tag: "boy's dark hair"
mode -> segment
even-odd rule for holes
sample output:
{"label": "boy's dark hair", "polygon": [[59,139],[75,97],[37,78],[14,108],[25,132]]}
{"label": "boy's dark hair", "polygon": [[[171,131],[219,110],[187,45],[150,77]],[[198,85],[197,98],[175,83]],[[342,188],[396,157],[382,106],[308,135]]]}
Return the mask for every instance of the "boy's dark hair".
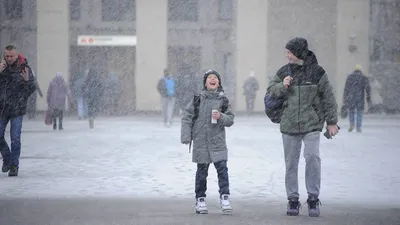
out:
{"label": "boy's dark hair", "polygon": [[9,51],[13,50],[17,50],[16,46],[13,45],[9,45],[5,47],[5,50]]}

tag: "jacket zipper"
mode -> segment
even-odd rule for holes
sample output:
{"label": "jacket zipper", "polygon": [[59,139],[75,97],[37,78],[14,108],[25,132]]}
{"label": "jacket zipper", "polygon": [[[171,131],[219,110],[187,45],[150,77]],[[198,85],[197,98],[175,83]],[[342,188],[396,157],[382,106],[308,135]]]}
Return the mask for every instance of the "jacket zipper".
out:
{"label": "jacket zipper", "polygon": [[3,95],[5,98],[3,103],[3,107],[1,113],[1,117],[4,117],[3,113],[4,115],[4,112],[6,103],[7,99],[6,100],[8,82],[7,79],[5,85]]}
{"label": "jacket zipper", "polygon": [[299,95],[298,104],[298,127],[299,133],[301,132],[300,129],[300,106],[301,108],[300,99],[301,101],[300,94],[300,84],[298,84],[298,97]]}

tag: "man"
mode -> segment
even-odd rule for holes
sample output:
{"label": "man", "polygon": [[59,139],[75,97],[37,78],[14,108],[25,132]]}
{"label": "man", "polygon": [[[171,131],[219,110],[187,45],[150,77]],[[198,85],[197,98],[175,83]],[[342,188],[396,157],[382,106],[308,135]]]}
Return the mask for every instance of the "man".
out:
{"label": "man", "polygon": [[254,106],[254,102],[256,97],[256,92],[258,91],[259,87],[259,85],[257,79],[256,79],[254,74],[254,70],[251,70],[251,71],[248,78],[245,81],[243,87],[246,100],[247,114],[250,115],[253,113]]}
{"label": "man", "polygon": [[300,156],[302,141],[305,146],[304,151],[304,155],[306,163],[306,187],[308,195],[307,201],[309,216],[316,217],[320,215],[319,205],[320,205],[319,197],[321,177],[321,163],[319,155],[320,135],[326,120],[328,133],[332,136],[338,134],[337,120],[337,106],[330,82],[323,68],[319,66],[316,57],[313,52],[309,51],[307,40],[303,38],[294,38],[288,42],[286,46],[289,63],[278,70],[277,74],[271,80],[267,91],[274,97],[286,97],[283,113],[280,124],[280,130],[282,134],[286,169],[285,180],[288,203],[287,215],[295,216],[299,215],[298,171],[298,165]]}
{"label": "man", "polygon": [[165,69],[164,72],[164,77],[159,80],[157,87],[157,89],[161,96],[162,100],[162,113],[164,118],[164,122],[165,126],[170,127],[172,124],[172,120],[173,112],[175,104],[175,98],[176,94],[175,91],[176,87],[175,80],[172,75],[171,75],[167,69]]}
{"label": "man", "polygon": [[80,72],[76,74],[73,78],[72,83],[72,91],[77,103],[77,110],[78,118],[79,120],[87,118],[88,114],[88,107],[86,101],[86,100],[83,95],[83,90],[82,88],[87,77],[87,75],[89,71],[89,69],[88,69],[83,72]]}
{"label": "man", "polygon": [[353,131],[355,123],[355,111],[357,111],[357,119],[356,126],[357,132],[361,132],[362,121],[363,111],[364,111],[365,93],[366,91],[366,98],[370,107],[371,105],[371,90],[368,78],[362,73],[362,66],[357,64],[354,72],[348,76],[345,86],[344,90],[343,101],[345,105],[349,111],[349,117],[350,123],[349,132]]}
{"label": "man", "polygon": [[[2,171],[10,176],[18,176],[20,151],[21,151],[21,132],[23,117],[26,112],[26,107],[28,98],[35,90],[34,76],[24,56],[18,53],[15,46],[10,45],[5,48],[4,57],[0,64],[0,109],[0,149],[3,160]],[[5,129],[10,121],[11,151],[5,139]]]}

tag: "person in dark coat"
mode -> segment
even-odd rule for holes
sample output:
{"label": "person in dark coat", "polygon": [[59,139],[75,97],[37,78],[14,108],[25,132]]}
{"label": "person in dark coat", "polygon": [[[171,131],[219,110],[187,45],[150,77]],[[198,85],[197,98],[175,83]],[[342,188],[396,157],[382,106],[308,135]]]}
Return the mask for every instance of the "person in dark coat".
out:
{"label": "person in dark coat", "polygon": [[251,115],[253,113],[254,107],[254,102],[256,98],[256,92],[258,91],[259,87],[259,85],[257,79],[255,78],[254,71],[252,70],[249,76],[245,81],[243,87],[244,91],[244,95],[246,99],[247,113],[249,115]]}
{"label": "person in dark coat", "polygon": [[366,98],[370,107],[371,105],[371,90],[368,78],[362,73],[362,69],[361,65],[356,65],[355,71],[351,74],[347,78],[344,90],[343,101],[349,112],[349,117],[350,123],[349,132],[353,131],[355,123],[355,115],[357,111],[357,115],[356,126],[357,132],[361,132],[362,120],[363,113],[364,109],[365,99],[365,92],[366,94]]}
{"label": "person in dark coat", "polygon": [[95,69],[91,68],[88,73],[87,77],[83,85],[82,90],[83,96],[87,102],[88,108],[89,126],[91,129],[94,128],[94,119],[97,115],[99,111],[99,105],[100,105],[104,90],[103,89],[103,85],[100,77]]}
{"label": "person in dark coat", "polygon": [[[4,173],[8,172],[8,176],[18,176],[19,166],[19,161],[21,150],[21,134],[23,119],[23,117],[26,113],[27,101],[29,96],[35,91],[35,87],[33,74],[24,56],[18,53],[17,48],[11,45],[5,48],[4,55],[4,59],[0,64],[0,145],[0,149],[3,160],[2,171]],[[10,128],[11,150],[5,139],[5,130],[9,122],[10,124]]]}
{"label": "person in dark coat", "polygon": [[300,198],[298,179],[299,160],[301,153],[303,142],[304,146],[303,154],[305,161],[305,180],[308,199],[307,197],[308,213],[310,217],[318,217],[320,214],[320,203],[321,169],[320,146],[320,134],[323,130],[325,124],[328,132],[330,136],[335,136],[338,132],[337,104],[334,93],[326,72],[318,63],[317,57],[312,51],[308,49],[308,42],[305,38],[297,37],[292,39],[286,44],[288,64],[282,66],[270,81],[267,90],[270,95],[275,98],[284,98],[283,111],[280,123],[280,129],[282,136],[285,165],[286,169],[285,176],[285,183],[288,202],[286,215],[293,216],[299,216]]}

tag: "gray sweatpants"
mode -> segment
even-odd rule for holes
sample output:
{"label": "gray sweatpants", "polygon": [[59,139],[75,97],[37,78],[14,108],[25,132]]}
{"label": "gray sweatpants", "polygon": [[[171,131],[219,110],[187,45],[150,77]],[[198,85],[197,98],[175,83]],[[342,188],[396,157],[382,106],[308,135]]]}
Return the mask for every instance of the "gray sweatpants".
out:
{"label": "gray sweatpants", "polygon": [[173,109],[174,111],[175,101],[175,97],[162,97],[162,114],[164,119],[164,123],[172,123]]}
{"label": "gray sweatpants", "polygon": [[304,156],[306,164],[305,173],[305,180],[308,197],[312,199],[318,198],[320,189],[321,177],[321,161],[319,155],[320,136],[320,132],[312,132],[305,135],[301,135],[293,136],[285,134],[282,135],[283,141],[285,162],[286,168],[285,181],[287,196],[288,200],[299,200],[298,185],[298,167],[302,144],[304,141]]}

